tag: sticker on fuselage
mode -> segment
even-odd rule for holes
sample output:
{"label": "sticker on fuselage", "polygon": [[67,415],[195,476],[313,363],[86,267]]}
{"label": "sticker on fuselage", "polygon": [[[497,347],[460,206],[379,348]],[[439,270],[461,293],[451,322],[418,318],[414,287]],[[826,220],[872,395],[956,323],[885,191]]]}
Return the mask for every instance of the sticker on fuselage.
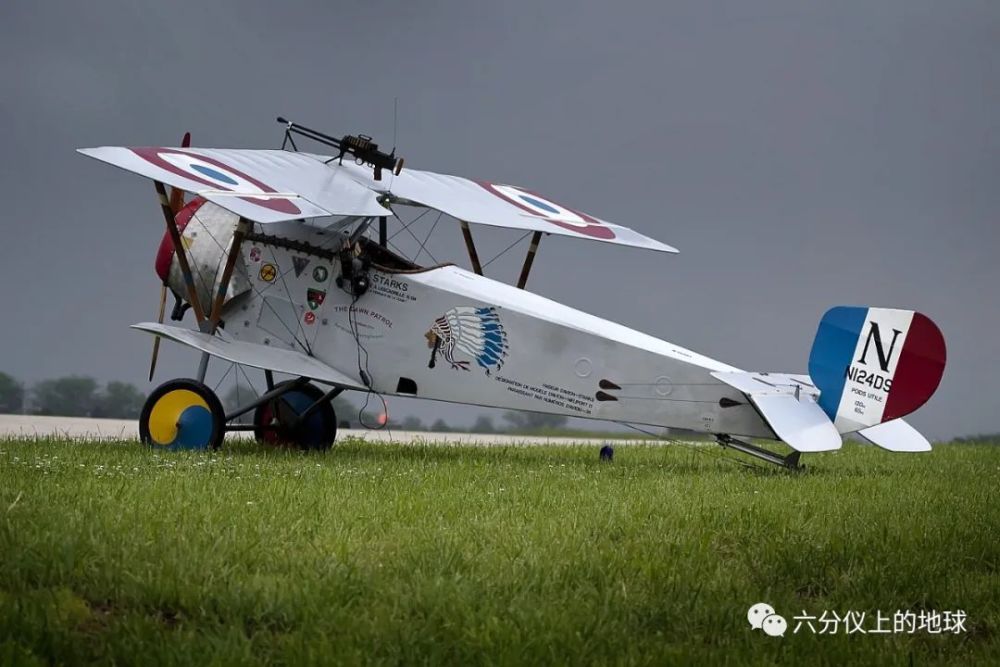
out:
{"label": "sticker on fuselage", "polygon": [[271,263],[265,263],[261,268],[259,272],[259,278],[263,281],[269,283],[273,283],[277,276],[277,267]]}
{"label": "sticker on fuselage", "polygon": [[294,271],[296,277],[300,277],[309,264],[310,263],[310,259],[306,257],[295,256],[292,259]]}
{"label": "sticker on fuselage", "polygon": [[[452,308],[436,319],[425,335],[428,345],[432,350],[428,368],[434,368],[439,353],[448,361],[452,369],[469,371],[472,362],[484,369],[487,375],[501,368],[508,353],[507,335],[495,307],[482,307],[460,306]],[[466,355],[469,359],[461,359]]]}
{"label": "sticker on fuselage", "polygon": [[311,310],[316,310],[325,302],[326,291],[310,288],[307,291],[307,304]]}

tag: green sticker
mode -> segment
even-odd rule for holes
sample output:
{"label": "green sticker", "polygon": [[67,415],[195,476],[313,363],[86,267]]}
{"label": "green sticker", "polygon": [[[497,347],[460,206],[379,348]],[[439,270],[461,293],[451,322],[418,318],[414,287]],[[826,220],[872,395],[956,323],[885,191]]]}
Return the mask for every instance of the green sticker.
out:
{"label": "green sticker", "polygon": [[307,291],[307,300],[310,310],[317,310],[323,303],[325,299],[326,291],[309,288]]}

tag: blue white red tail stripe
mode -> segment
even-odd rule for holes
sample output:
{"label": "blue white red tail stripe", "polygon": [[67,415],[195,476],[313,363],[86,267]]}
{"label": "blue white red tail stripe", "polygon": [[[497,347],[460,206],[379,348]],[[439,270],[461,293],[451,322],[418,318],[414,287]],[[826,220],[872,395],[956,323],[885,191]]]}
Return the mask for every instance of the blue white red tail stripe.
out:
{"label": "blue white red tail stripe", "polygon": [[909,414],[926,402],[936,389],[943,373],[946,355],[943,337],[935,324],[924,315],[906,310],[857,307],[837,307],[828,311],[821,321],[810,355],[809,374],[821,392],[819,404],[842,433],[858,430]]}

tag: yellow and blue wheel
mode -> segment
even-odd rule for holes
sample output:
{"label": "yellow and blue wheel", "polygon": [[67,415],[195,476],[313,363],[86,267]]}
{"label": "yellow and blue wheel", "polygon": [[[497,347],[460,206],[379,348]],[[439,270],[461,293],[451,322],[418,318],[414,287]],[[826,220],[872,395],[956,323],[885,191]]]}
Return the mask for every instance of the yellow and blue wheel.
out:
{"label": "yellow and blue wheel", "polygon": [[225,412],[218,398],[211,389],[202,383],[191,379],[176,379],[163,383],[149,395],[140,414],[139,431],[142,442],[153,447],[172,450],[217,448],[221,445],[225,432]]}

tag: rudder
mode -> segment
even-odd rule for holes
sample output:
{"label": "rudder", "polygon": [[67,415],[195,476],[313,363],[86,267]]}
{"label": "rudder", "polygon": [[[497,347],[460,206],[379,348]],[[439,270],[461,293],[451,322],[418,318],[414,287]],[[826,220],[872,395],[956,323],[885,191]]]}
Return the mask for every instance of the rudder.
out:
{"label": "rudder", "polygon": [[938,387],[944,370],[946,355],[944,339],[939,329],[928,317],[915,311],[879,308],[840,306],[829,310],[821,320],[809,357],[809,375],[820,392],[819,405],[834,423],[840,433],[852,432],[901,417],[914,411],[926,402]]}

